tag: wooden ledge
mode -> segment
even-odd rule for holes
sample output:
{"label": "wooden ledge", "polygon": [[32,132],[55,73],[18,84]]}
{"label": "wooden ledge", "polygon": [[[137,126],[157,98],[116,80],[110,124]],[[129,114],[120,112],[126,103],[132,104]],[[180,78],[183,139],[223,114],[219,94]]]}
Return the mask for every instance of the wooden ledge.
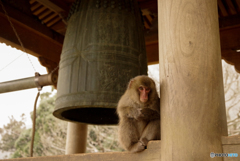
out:
{"label": "wooden ledge", "polygon": [[234,136],[222,136],[222,145],[240,145],[240,136],[238,135]]}
{"label": "wooden ledge", "polygon": [[150,141],[148,145],[148,149],[144,150],[144,151],[139,153],[121,152],[116,152],[96,153],[91,153],[77,154],[67,155],[51,156],[39,157],[35,157],[11,159],[5,159],[0,161],[80,161],[78,160],[85,161],[129,161],[127,160],[134,161],[159,161],[160,159],[160,152],[159,154],[160,148],[160,141]]}
{"label": "wooden ledge", "polygon": [[234,136],[222,136],[222,141],[223,153],[237,153],[238,155],[238,157],[224,157],[223,160],[226,161],[239,161],[240,153],[240,136],[238,135]]}
{"label": "wooden ledge", "polygon": [[[11,159],[6,159],[0,161],[80,161],[78,160],[85,161],[116,161],[129,161],[127,160],[134,161],[160,161],[161,155],[160,156],[161,145],[161,141],[150,141],[148,145],[148,148],[142,152],[138,153],[122,152],[117,152],[95,153],[89,153],[79,154],[65,155],[51,156],[39,157],[35,157]],[[240,136],[224,136],[223,135],[222,140],[223,153],[237,153],[240,157]],[[224,157],[223,160],[226,161],[239,161],[239,157]]]}

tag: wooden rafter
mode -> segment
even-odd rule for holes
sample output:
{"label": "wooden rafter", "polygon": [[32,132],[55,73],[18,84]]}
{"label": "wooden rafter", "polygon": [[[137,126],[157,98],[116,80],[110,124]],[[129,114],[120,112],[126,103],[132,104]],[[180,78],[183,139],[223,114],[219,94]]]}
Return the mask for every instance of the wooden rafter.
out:
{"label": "wooden rafter", "polygon": [[[27,52],[33,55],[38,57],[41,56],[48,58],[50,60],[58,63],[60,59],[60,55],[63,41],[64,37],[58,33],[50,29],[32,17],[23,13],[7,4],[4,4],[5,8],[12,23],[25,47]],[[0,30],[1,30],[0,34],[0,38],[1,42],[9,42],[10,45],[19,49],[22,49],[11,26],[6,16],[4,11],[0,7],[0,23],[1,21]]]}
{"label": "wooden rafter", "polygon": [[[29,4],[31,8],[32,15],[29,14],[27,15],[11,6],[4,3],[11,19],[18,28],[17,29],[20,33],[23,40],[25,40],[24,44],[29,53],[36,56],[40,57],[40,56],[53,62],[58,63],[60,57],[61,49],[64,37],[66,30],[66,25],[62,21],[69,11],[71,4],[76,0],[29,0]],[[239,40],[235,30],[229,31],[232,34],[227,35],[225,29],[229,29],[234,28],[240,26],[240,15],[239,11],[240,7],[240,0],[231,0],[231,2],[228,0],[218,0],[219,18],[219,23],[221,39],[222,51],[222,56],[226,59],[228,53],[233,52],[229,49],[235,47],[238,41],[231,43],[228,42],[232,42],[230,35],[234,35],[236,40]],[[146,48],[148,60],[149,64],[158,63],[158,39],[157,14],[157,0],[138,0],[140,8],[144,12],[145,20],[145,26],[148,29],[145,34]],[[19,44],[14,35],[9,28],[9,24],[5,21],[6,17],[1,8],[0,9],[0,14],[2,22],[1,23],[1,28],[3,32],[0,33],[1,40],[5,42],[9,42],[13,46],[17,47]],[[19,4],[18,3],[19,8],[24,7]],[[32,36],[34,36],[34,40],[32,40]],[[29,35],[25,35],[26,32]],[[226,48],[226,45],[230,47]],[[228,41],[226,40],[231,39]],[[53,47],[50,49],[48,48]]]}

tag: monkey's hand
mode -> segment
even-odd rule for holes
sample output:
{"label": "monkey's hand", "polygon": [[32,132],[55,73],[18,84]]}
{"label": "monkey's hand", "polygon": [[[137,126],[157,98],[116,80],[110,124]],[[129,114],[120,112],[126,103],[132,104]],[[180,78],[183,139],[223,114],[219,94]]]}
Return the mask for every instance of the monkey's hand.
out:
{"label": "monkey's hand", "polygon": [[141,109],[131,107],[127,106],[126,107],[125,105],[124,110],[122,110],[125,114],[124,115],[128,118],[132,118],[138,120],[139,120],[143,119],[144,115],[142,114]]}
{"label": "monkey's hand", "polygon": [[136,119],[141,115],[141,111],[136,109],[137,108],[129,107],[131,106],[126,106],[122,108],[121,109],[121,113],[119,111],[120,115],[120,117],[122,113],[122,116],[124,116],[128,118],[131,118]]}
{"label": "monkey's hand", "polygon": [[141,110],[140,108],[136,110],[135,110],[134,114],[134,118],[137,120],[143,120],[144,119],[144,115]]}
{"label": "monkey's hand", "polygon": [[141,138],[139,141],[146,147],[149,141],[145,138]]}
{"label": "monkey's hand", "polygon": [[141,118],[147,121],[150,121],[158,119],[160,119],[160,114],[156,111],[153,110],[149,108],[144,108],[142,109],[141,110],[142,115],[143,113],[143,118]]}

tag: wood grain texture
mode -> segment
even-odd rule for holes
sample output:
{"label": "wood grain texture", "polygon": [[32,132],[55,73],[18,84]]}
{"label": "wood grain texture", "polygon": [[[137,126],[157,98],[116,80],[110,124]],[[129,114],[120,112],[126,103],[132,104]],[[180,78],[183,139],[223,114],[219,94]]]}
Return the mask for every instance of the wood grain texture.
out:
{"label": "wood grain texture", "polygon": [[[142,152],[138,153],[122,152],[115,152],[97,153],[79,154],[52,156],[40,157],[26,158],[10,159],[5,159],[0,161],[80,161],[78,160],[85,161],[136,161],[161,161],[161,154],[159,153],[161,150],[161,141],[149,141],[147,149]],[[223,149],[223,153],[236,153],[240,154],[240,145],[236,145],[236,144],[240,144],[239,136],[232,136],[230,137],[222,137]],[[225,158],[220,158],[226,161],[235,161],[239,160],[239,156],[238,158],[231,158],[223,157]],[[175,160],[181,160],[180,157]],[[215,159],[211,159],[211,161],[216,160],[216,157]]]}
{"label": "wood grain texture", "polygon": [[238,157],[224,157],[223,160],[226,161],[239,161],[240,153],[240,136],[236,135],[237,136],[222,136],[222,141],[223,153],[238,153]]}
{"label": "wood grain texture", "polygon": [[[225,145],[240,145],[240,136],[238,135],[234,136],[222,136],[222,144]],[[240,156],[240,153],[239,154]]]}
{"label": "wood grain texture", "polygon": [[[159,44],[160,73],[161,93],[161,134],[162,138],[161,161],[174,161],[211,160],[210,155],[211,152],[222,153],[221,140],[221,135],[227,135],[227,131],[224,96],[222,75],[219,33],[217,7],[217,0],[158,0]],[[215,158],[215,160],[222,160],[222,158]]]}
{"label": "wood grain texture", "polygon": [[86,151],[87,137],[88,129],[88,125],[86,124],[70,122],[68,122],[67,135],[66,145],[66,149],[65,154],[70,154],[85,153]]}
{"label": "wood grain texture", "polygon": [[150,141],[148,144],[148,149],[144,150],[144,151],[139,153],[121,152],[115,152],[97,153],[79,154],[56,156],[39,157],[29,158],[9,159],[5,159],[0,161],[160,161],[160,149],[161,141]]}
{"label": "wood grain texture", "polygon": [[224,157],[223,160],[226,161],[239,161],[240,149],[240,145],[223,145],[223,153],[237,153],[238,155],[238,157]]}

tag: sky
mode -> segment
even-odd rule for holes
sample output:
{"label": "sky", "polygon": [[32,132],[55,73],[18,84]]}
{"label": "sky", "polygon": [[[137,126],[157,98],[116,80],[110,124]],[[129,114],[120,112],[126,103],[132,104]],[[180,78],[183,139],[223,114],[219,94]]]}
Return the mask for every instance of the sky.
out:
{"label": "sky", "polygon": [[[29,77],[33,77],[35,74],[35,70],[42,75],[47,73],[46,68],[40,65],[37,58],[29,54],[28,55],[21,51],[11,47],[3,43],[0,43],[0,83],[13,80],[25,78]],[[32,122],[30,118],[30,113],[33,109],[35,99],[38,91],[36,87],[32,89],[30,89],[13,92],[3,93],[0,94],[0,129],[9,122],[9,117],[12,115],[16,120],[20,120],[20,116],[24,113],[26,117],[26,123],[27,127],[31,126]],[[46,86],[42,89],[41,93],[46,92],[51,92],[52,89],[51,86]],[[34,69],[32,66],[33,63]],[[30,63],[29,58],[31,61]],[[39,102],[40,98],[38,101]]]}

